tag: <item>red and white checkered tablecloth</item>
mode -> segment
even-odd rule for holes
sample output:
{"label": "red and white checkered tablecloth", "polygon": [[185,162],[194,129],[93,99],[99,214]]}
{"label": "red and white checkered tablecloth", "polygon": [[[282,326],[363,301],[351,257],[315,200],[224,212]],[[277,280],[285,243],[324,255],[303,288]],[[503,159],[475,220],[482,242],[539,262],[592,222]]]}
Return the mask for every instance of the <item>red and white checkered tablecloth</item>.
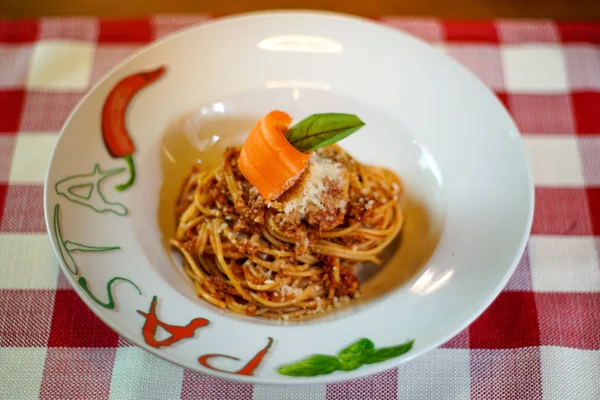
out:
{"label": "red and white checkered tablecloth", "polygon": [[438,47],[473,71],[501,98],[523,133],[536,184],[535,218],[527,250],[510,282],[489,309],[467,329],[440,348],[394,370],[347,383],[292,388],[257,386],[227,382],[185,370],[148,354],[117,335],[87,309],[58,270],[44,227],[42,199],[43,183],[48,160],[63,123],[81,96],[112,66],[147,43],[186,26],[208,20],[206,16],[159,16],[121,21],[89,18],[0,21],[0,399],[260,399],[542,399],[573,400],[600,399],[600,24],[502,20],[478,22],[443,21],[432,19],[380,18],[381,23],[413,33]]}

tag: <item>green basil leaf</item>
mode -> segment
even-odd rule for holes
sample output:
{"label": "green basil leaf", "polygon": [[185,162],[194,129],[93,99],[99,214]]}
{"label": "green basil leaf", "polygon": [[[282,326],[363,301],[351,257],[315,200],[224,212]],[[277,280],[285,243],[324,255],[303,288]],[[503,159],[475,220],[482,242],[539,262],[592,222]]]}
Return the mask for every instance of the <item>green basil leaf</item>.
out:
{"label": "green basil leaf", "polygon": [[367,338],[363,338],[358,341],[342,350],[338,355],[338,358],[343,361],[359,360],[360,358],[372,353],[375,347],[373,342]]}
{"label": "green basil leaf", "polygon": [[333,144],[343,139],[356,131],[366,124],[355,115],[336,113],[325,113],[321,114],[314,114],[304,119],[293,126],[285,133],[286,139],[298,150],[305,153]]}
{"label": "green basil leaf", "polygon": [[358,360],[354,359],[346,361],[342,359],[340,367],[339,369],[343,371],[351,371],[356,369],[363,365],[363,363]]}
{"label": "green basil leaf", "polygon": [[396,346],[382,348],[376,349],[370,353],[361,358],[360,361],[364,364],[371,364],[381,362],[401,355],[406,353],[411,350],[414,342],[414,340],[411,340],[403,344]]}
{"label": "green basil leaf", "polygon": [[283,375],[294,376],[304,376],[308,377],[327,374],[331,373],[340,368],[341,364],[337,357],[317,354],[295,363],[282,366],[278,369],[278,372]]}

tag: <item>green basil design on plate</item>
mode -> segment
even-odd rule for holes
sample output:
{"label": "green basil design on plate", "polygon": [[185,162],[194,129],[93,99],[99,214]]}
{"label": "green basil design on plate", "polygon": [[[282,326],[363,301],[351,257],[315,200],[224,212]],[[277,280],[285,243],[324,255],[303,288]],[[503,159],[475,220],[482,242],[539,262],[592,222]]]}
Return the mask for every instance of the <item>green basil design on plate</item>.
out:
{"label": "green basil design on plate", "polygon": [[355,115],[339,113],[323,113],[319,114],[314,114],[302,120],[288,130],[285,134],[286,139],[298,150],[305,153],[333,144],[345,138],[358,130],[366,124]]}
{"label": "green basil design on plate", "polygon": [[337,356],[332,356],[319,354],[311,356],[295,363],[282,366],[277,370],[281,375],[309,377],[328,374],[337,370],[344,371],[351,371],[356,369],[365,364],[371,364],[381,362],[404,354],[411,350],[415,340],[410,340],[403,344],[389,347],[376,348],[373,342],[367,338],[363,338],[340,351]]}

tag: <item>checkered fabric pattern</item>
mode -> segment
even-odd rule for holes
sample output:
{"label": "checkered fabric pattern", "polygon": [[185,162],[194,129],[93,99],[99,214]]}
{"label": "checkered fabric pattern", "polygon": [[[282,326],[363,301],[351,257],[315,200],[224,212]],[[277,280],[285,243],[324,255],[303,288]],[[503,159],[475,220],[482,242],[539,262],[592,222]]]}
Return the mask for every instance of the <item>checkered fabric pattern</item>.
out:
{"label": "checkered fabric pattern", "polygon": [[207,21],[207,16],[157,16],[149,18],[122,20],[83,18],[0,21],[0,399],[9,399],[278,399],[535,399],[580,400],[600,398],[600,23],[566,23],[502,20],[478,22],[443,21],[431,19],[379,18],[380,22],[423,38],[467,67],[495,91],[522,130],[536,185],[536,207],[531,240],[514,276],[493,304],[467,329],[441,347],[403,366],[363,379],[339,384],[291,388],[258,386],[226,382],[179,368],[140,350],[108,328],[80,300],[59,271],[46,235],[43,219],[42,190],[47,163],[62,124],[82,95],[112,66],[146,44],[183,27]]}

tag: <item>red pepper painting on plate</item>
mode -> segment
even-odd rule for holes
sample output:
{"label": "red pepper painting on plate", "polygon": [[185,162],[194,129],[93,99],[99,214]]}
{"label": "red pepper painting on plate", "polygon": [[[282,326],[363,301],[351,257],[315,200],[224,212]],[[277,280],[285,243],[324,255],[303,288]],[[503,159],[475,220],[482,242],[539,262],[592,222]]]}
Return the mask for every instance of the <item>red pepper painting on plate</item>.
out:
{"label": "red pepper painting on plate", "polygon": [[102,133],[105,144],[109,153],[115,158],[123,158],[128,166],[129,174],[129,180],[115,188],[120,191],[125,191],[134,183],[136,174],[135,164],[133,158],[135,151],[135,145],[127,128],[126,123],[126,114],[129,104],[134,96],[142,89],[162,77],[166,70],[166,66],[161,66],[153,71],[141,72],[126,77],[119,81],[111,91],[105,101],[102,112]]}
{"label": "red pepper painting on plate", "polygon": [[213,367],[209,362],[210,359],[217,357],[222,357],[237,361],[241,361],[239,358],[223,354],[206,354],[199,357],[198,362],[203,366],[212,370],[232,374],[248,376],[252,376],[272,346],[274,341],[273,338],[269,337],[267,345],[254,355],[251,360],[246,363],[243,367],[236,371],[229,371]]}

